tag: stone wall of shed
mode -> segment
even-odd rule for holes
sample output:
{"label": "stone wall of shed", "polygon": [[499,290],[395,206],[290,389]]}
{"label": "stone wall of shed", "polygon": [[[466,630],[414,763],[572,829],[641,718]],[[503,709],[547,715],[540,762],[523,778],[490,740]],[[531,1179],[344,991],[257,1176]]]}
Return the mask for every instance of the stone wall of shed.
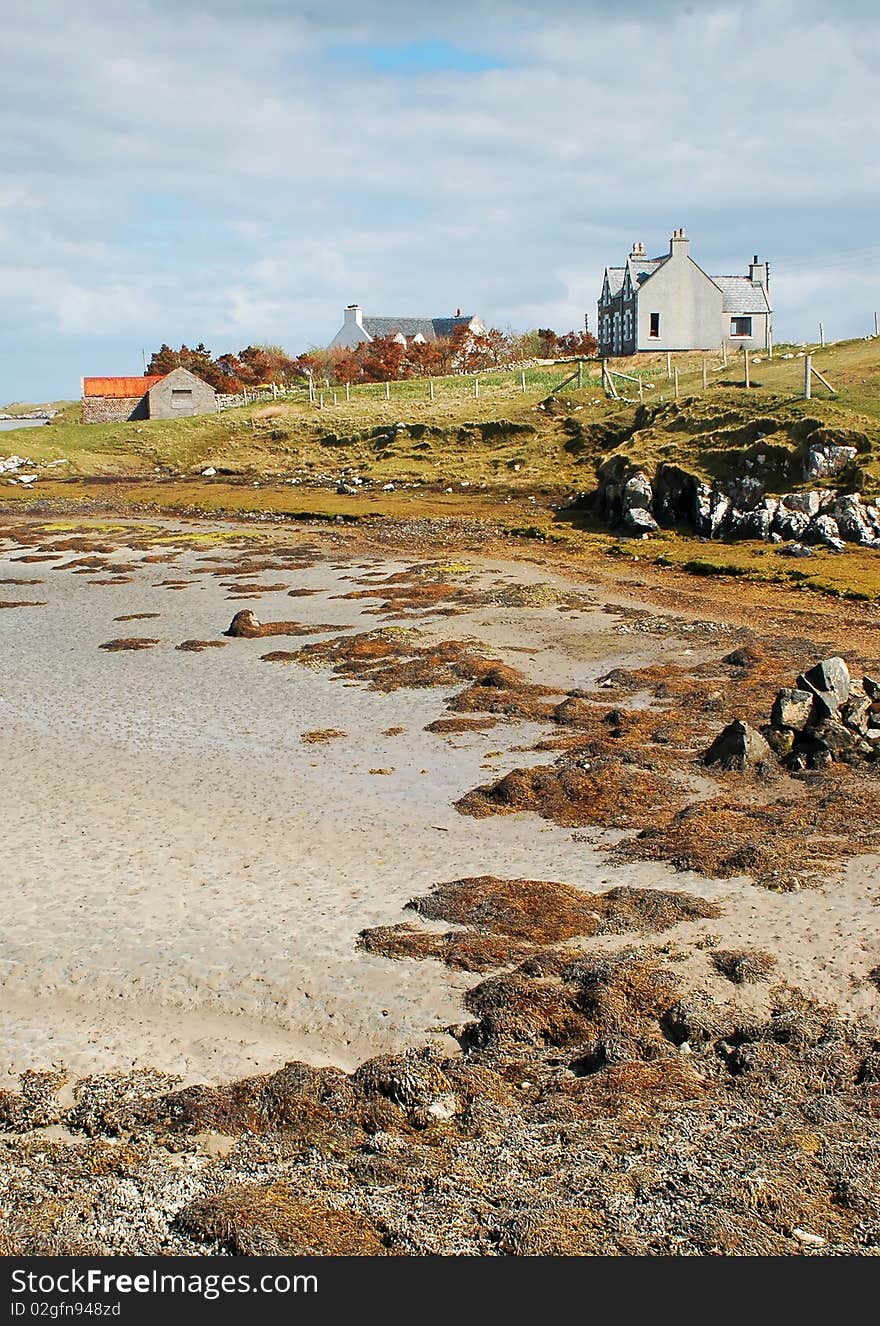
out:
{"label": "stone wall of shed", "polygon": [[82,399],[81,421],[85,424],[121,422],[147,417],[146,396],[125,398],[97,396],[89,396]]}

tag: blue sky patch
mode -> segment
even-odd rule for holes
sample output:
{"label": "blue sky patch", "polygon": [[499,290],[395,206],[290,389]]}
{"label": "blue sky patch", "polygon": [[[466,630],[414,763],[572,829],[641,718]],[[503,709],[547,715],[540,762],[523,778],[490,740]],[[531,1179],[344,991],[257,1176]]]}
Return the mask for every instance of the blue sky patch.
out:
{"label": "blue sky patch", "polygon": [[388,44],[366,43],[335,45],[328,48],[327,55],[332,61],[379,73],[411,75],[442,72],[475,73],[503,67],[501,60],[480,51],[467,50],[438,38]]}

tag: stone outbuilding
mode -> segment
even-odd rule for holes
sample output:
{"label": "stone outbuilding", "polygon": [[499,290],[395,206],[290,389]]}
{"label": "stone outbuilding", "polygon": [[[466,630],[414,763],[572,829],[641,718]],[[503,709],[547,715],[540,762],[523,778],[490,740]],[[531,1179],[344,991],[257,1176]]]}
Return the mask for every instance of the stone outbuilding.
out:
{"label": "stone outbuilding", "polygon": [[668,254],[649,259],[643,243],[635,242],[624,266],[606,268],[598,307],[599,353],[604,356],[620,356],[653,351],[716,350],[724,344],[731,348],[766,349],[771,345],[772,327],[768,266],[755,255],[746,275],[708,276],[689,255],[689,239],[682,228],[672,234]]}
{"label": "stone outbuilding", "polygon": [[187,369],[179,367],[164,375],[145,375],[138,377],[87,377],[82,379],[82,423],[100,423],[152,419],[170,419],[215,412],[218,407],[214,388]]}

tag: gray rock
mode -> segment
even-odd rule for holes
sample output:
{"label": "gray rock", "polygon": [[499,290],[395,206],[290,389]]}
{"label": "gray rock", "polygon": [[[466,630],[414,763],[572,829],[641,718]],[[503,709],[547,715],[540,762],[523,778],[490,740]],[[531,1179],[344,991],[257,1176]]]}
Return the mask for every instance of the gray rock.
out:
{"label": "gray rock", "polygon": [[855,447],[834,445],[830,443],[824,443],[817,445],[810,445],[804,465],[804,474],[807,479],[825,478],[837,475],[856,458],[857,452]]}
{"label": "gray rock", "polygon": [[814,700],[814,691],[807,689],[797,689],[783,688],[778,693],[771,712],[771,724],[775,727],[802,728],[809,722]]}
{"label": "gray rock", "polygon": [[811,728],[807,733],[799,734],[795,742],[795,749],[801,749],[803,743],[808,742],[815,748],[815,753],[820,753],[823,748],[829,753],[832,759],[846,762],[872,753],[871,745],[834,718],[828,718]]}
{"label": "gray rock", "polygon": [[813,540],[836,551],[845,551],[845,545],[840,537],[837,522],[830,515],[825,514],[815,517],[811,522],[806,535]]}
{"label": "gray rock", "polygon": [[730,517],[732,504],[729,497],[706,484],[700,484],[696,490],[694,523],[696,532],[705,537],[715,537],[725,529]]}
{"label": "gray rock", "polygon": [[622,495],[624,510],[639,509],[652,511],[653,505],[653,492],[651,484],[644,472],[637,472],[628,479],[624,486]]}
{"label": "gray rock", "polygon": [[857,543],[864,546],[870,546],[877,542],[876,533],[861,502],[860,497],[858,493],[841,495],[830,508],[830,514],[836,521],[840,536],[845,541]]}
{"label": "gray rock", "polygon": [[815,490],[783,494],[780,500],[786,511],[802,513],[811,518],[818,514],[821,508],[821,498],[819,492]]}
{"label": "gray rock", "polygon": [[840,710],[841,721],[850,729],[863,735],[867,733],[868,727],[868,719],[871,709],[871,700],[866,696],[860,696],[856,695],[847,700]]}
{"label": "gray rock", "polygon": [[873,701],[880,701],[880,683],[869,676],[865,675],[862,683],[865,694]]}
{"label": "gray rock", "polygon": [[645,534],[656,531],[659,527],[657,522],[649,510],[639,507],[634,507],[624,513],[623,521],[624,527],[634,533]]}
{"label": "gray rock", "polygon": [[801,539],[809,528],[811,517],[804,512],[792,511],[780,506],[775,516],[771,528],[784,539]]}
{"label": "gray rock", "polygon": [[775,513],[764,506],[760,506],[752,510],[745,512],[735,511],[731,512],[731,532],[738,537],[759,539],[766,540],[770,535],[771,527]]}
{"label": "gray rock", "polygon": [[832,656],[819,662],[797,678],[798,688],[820,695],[832,692],[838,706],[850,698],[851,685],[849,672],[845,660],[838,656]]}
{"label": "gray rock", "polygon": [[808,558],[814,556],[813,550],[802,543],[796,542],[786,544],[778,550],[780,555],[798,558]]}
{"label": "gray rock", "polygon": [[747,723],[741,720],[734,720],[717,736],[703,757],[703,763],[708,766],[715,766],[727,770],[741,770],[759,765],[770,759],[771,753],[770,747],[764,737]]}

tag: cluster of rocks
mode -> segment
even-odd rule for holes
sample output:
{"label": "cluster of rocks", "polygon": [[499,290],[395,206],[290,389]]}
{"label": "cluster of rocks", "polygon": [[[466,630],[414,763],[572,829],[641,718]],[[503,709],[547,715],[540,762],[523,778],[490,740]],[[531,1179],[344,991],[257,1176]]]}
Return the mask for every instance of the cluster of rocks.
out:
{"label": "cluster of rocks", "polygon": [[[692,482],[684,513],[698,535],[709,538],[728,537],[823,545],[842,552],[848,542],[864,546],[880,546],[880,501],[865,500],[858,492],[841,494],[832,490],[812,489],[785,493],[777,497],[766,495],[761,481],[747,476],[729,484]],[[654,486],[642,470],[628,477],[619,492],[619,523],[630,534],[643,535],[657,531],[664,516],[675,519],[680,513],[655,496]]]}
{"label": "cluster of rocks", "polygon": [[769,723],[758,730],[741,720],[735,720],[720,733],[703,757],[705,765],[738,770],[770,764],[774,754],[793,770],[820,769],[836,761],[851,763],[880,759],[880,682],[866,675],[860,683],[851,678],[845,660],[835,656],[819,662],[798,677],[795,687],[781,689],[774,700]]}

